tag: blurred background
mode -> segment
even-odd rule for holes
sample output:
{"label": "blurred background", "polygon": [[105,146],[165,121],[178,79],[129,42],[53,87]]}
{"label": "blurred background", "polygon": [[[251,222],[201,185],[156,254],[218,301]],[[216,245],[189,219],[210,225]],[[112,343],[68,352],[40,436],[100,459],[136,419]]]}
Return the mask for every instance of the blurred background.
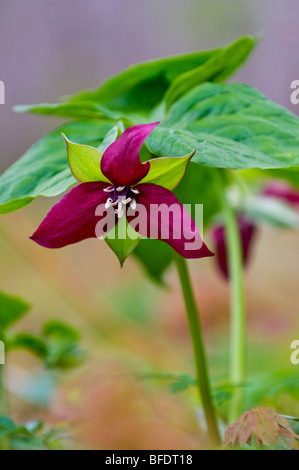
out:
{"label": "blurred background", "polygon": [[[38,331],[46,319],[63,319],[79,329],[87,358],[81,367],[72,372],[55,377],[41,371],[40,363],[28,354],[12,353],[7,366],[7,382],[10,393],[10,411],[16,420],[42,418],[53,424],[65,423],[76,431],[80,445],[87,448],[122,449],[188,449],[202,447],[202,431],[193,406],[197,399],[196,390],[191,387],[180,393],[171,394],[169,374],[193,374],[190,341],[176,273],[171,268],[166,276],[167,287],[163,289],[150,283],[135,260],[130,258],[121,271],[115,256],[102,241],[92,240],[57,251],[48,251],[32,243],[28,238],[56,200],[37,200],[23,210],[0,217],[0,289],[23,297],[32,304],[32,309],[19,327],[29,331]],[[98,86],[104,79],[133,63],[159,57],[221,46],[244,34],[260,34],[262,39],[249,60],[233,79],[254,85],[270,98],[299,114],[299,108],[290,103],[290,83],[299,77],[299,3],[295,0],[226,0],[153,0],[146,2],[134,0],[47,0],[43,2],[36,0],[0,0],[0,78],[6,85],[6,104],[0,106],[0,172],[22,155],[30,145],[63,121],[38,116],[14,114],[11,109],[14,105],[57,101],[63,95]],[[299,372],[299,366],[290,366],[290,343],[297,338],[299,294],[298,233],[282,230],[261,229],[259,233],[246,279],[250,338],[249,369],[255,385],[251,395],[253,405],[257,395],[261,403],[281,409],[286,414],[299,414],[299,406],[292,393],[282,387],[271,394],[264,385],[272,374],[290,372],[295,379]],[[228,285],[220,276],[212,261],[191,262],[195,288],[205,328],[213,379],[221,383],[227,375],[228,319],[229,298]],[[217,398],[226,402],[223,389]]]}

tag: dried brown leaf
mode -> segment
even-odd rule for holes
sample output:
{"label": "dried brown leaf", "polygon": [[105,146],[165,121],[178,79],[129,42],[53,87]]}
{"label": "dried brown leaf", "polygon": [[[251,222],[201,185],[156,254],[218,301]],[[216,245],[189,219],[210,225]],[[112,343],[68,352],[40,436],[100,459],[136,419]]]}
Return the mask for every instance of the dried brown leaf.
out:
{"label": "dried brown leaf", "polygon": [[227,448],[238,447],[255,442],[255,445],[260,446],[272,447],[279,446],[289,449],[294,449],[299,450],[299,446],[298,441],[299,437],[293,430],[286,419],[277,414],[274,409],[266,408],[256,408],[247,411],[239,417],[239,419],[227,428],[224,439],[223,447]]}

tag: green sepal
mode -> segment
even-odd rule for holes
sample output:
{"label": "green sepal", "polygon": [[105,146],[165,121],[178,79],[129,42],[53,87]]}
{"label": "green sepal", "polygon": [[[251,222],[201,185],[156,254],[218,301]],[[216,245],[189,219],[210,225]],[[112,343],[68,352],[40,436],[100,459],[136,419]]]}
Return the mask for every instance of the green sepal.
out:
{"label": "green sepal", "polygon": [[195,151],[186,156],[182,157],[163,157],[150,160],[150,169],[148,174],[137,184],[150,183],[165,187],[167,189],[172,190],[178,185],[184,176],[187,169],[189,163],[195,152]]}
{"label": "green sepal", "polygon": [[108,245],[114,252],[118,258],[122,268],[126,259],[134,250],[137,246],[140,240],[140,237],[129,224],[125,216],[122,216],[119,220],[115,227],[106,235],[105,240]]}
{"label": "green sepal", "polygon": [[110,183],[108,179],[104,176],[101,170],[101,164],[102,152],[96,148],[86,145],[79,144],[72,142],[62,133],[67,148],[68,160],[70,168],[74,176],[78,181],[82,183],[96,181],[102,181]]}

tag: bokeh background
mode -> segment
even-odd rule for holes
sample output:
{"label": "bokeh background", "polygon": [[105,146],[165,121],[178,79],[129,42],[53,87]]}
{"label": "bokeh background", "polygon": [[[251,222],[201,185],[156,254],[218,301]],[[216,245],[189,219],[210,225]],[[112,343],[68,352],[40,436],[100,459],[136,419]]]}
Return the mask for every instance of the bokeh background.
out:
{"label": "bokeh background", "polygon": [[[152,284],[134,259],[129,259],[121,271],[116,257],[103,242],[92,240],[57,251],[47,251],[27,239],[56,200],[37,200],[21,211],[0,217],[0,289],[22,296],[32,304],[31,312],[21,323],[22,330],[38,331],[47,318],[61,318],[80,329],[87,360],[76,371],[55,377],[43,371],[39,362],[28,354],[13,353],[6,366],[7,386],[11,393],[9,410],[16,420],[43,418],[50,424],[70,426],[79,435],[72,445],[90,448],[119,449],[188,449],[203,446],[200,421],[194,410],[197,397],[192,387],[182,393],[170,394],[168,378],[152,378],[160,374],[193,374],[190,341],[176,273],[171,268],[166,275],[167,287],[163,289]],[[6,104],[0,106],[0,169],[1,173],[39,138],[59,124],[62,120],[12,113],[13,105],[56,101],[63,95],[98,86],[106,78],[135,62],[224,45],[242,34],[260,34],[262,39],[248,62],[233,79],[254,85],[270,98],[299,114],[299,108],[290,103],[290,82],[299,78],[299,3],[295,0],[183,0],[153,0],[146,2],[135,0],[44,0],[0,0],[0,78],[6,84]],[[273,230],[260,228],[253,255],[246,277],[249,325],[249,371],[261,403],[276,407],[286,413],[299,415],[299,405],[288,391],[276,384],[276,393],[272,395],[264,384],[269,374],[290,372],[296,378],[299,368],[290,364],[290,343],[299,336],[298,321],[299,290],[298,233],[285,230]],[[228,368],[228,286],[219,275],[213,260],[191,262],[192,272],[210,355],[210,366],[215,382],[225,380]]]}

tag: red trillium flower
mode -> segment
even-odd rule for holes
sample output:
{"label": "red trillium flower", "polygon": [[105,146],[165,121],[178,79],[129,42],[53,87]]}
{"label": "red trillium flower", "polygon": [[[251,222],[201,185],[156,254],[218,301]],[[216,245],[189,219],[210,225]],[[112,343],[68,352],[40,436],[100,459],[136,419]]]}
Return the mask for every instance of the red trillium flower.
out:
{"label": "red trillium flower", "polygon": [[282,182],[270,182],[263,190],[261,195],[266,196],[277,198],[293,206],[299,206],[299,191],[294,189],[286,183]]}
{"label": "red trillium flower", "polygon": [[[140,162],[139,151],[146,138],[159,123],[137,125],[126,129],[121,136],[108,147],[103,154],[98,149],[85,145],[74,144],[65,138],[68,152],[69,165],[75,177],[81,184],[75,187],[54,206],[31,238],[40,245],[49,248],[59,248],[90,238],[105,236],[104,226],[100,222],[108,215],[110,228],[117,223],[124,215],[136,232],[145,237],[151,237],[154,231],[155,237],[168,243],[173,249],[186,258],[200,258],[214,255],[203,242],[195,223],[182,205],[171,191],[181,180],[194,153],[185,157],[171,158],[155,158],[144,163]],[[177,208],[175,215],[169,210],[167,227],[168,235],[166,239],[163,235],[163,223],[157,209],[162,204],[165,209]],[[134,225],[134,214],[139,211],[138,225]],[[137,210],[141,205],[144,211]]]}
{"label": "red trillium flower", "polygon": [[[220,270],[226,279],[229,279],[229,270],[227,253],[226,242],[226,233],[224,225],[219,225],[214,228],[212,233],[212,237],[215,243],[216,251],[216,257],[218,266]],[[256,230],[256,226],[243,215],[238,215],[238,225],[240,233],[242,247],[243,259],[243,266],[245,267],[248,263],[251,251],[253,241]]]}
{"label": "red trillium flower", "polygon": [[[264,198],[274,198],[286,203],[290,206],[297,207],[299,206],[299,191],[294,189],[286,183],[279,181],[272,181],[261,192],[261,196]],[[243,266],[246,267],[250,257],[253,242],[257,228],[256,224],[244,215],[238,215],[238,223],[241,239],[243,255]],[[216,257],[219,268],[227,280],[229,277],[229,273],[225,235],[225,226],[219,225],[214,228],[212,235],[214,240],[216,249]]]}

